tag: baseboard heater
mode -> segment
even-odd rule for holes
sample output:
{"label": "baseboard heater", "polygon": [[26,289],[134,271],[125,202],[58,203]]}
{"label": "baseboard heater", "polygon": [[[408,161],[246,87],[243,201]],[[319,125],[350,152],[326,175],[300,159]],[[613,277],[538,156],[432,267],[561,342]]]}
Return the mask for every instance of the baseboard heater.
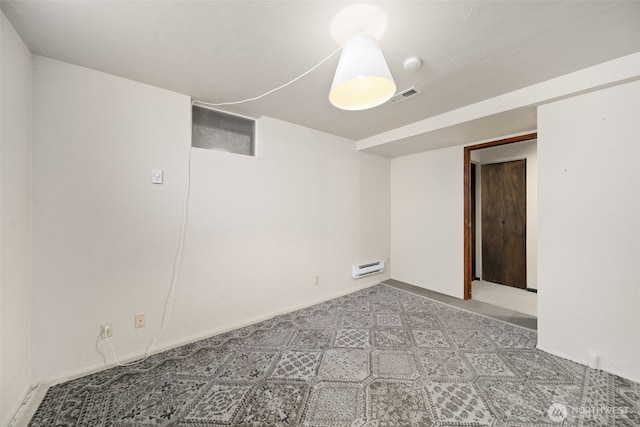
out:
{"label": "baseboard heater", "polygon": [[357,279],[361,277],[383,272],[384,270],[384,262],[382,261],[375,262],[353,266],[352,269],[352,275],[353,279]]}

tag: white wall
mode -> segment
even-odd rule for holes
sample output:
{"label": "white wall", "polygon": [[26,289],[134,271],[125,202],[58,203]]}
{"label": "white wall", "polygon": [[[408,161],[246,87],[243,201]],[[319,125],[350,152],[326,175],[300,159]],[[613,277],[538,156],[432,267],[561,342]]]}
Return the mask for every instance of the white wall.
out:
{"label": "white wall", "polygon": [[[389,204],[389,160],[374,156],[357,153],[352,142],[273,119],[264,117],[258,124],[262,156],[255,158],[194,149],[192,163],[193,191],[183,279],[191,291],[179,292],[175,305],[176,313],[182,313],[167,333],[171,340],[179,340],[181,336],[217,330],[224,326],[240,324],[339,294],[379,281],[386,276],[374,276],[356,281],[349,276],[353,264],[389,257],[389,220],[386,214]],[[313,285],[318,275],[321,284]],[[361,221],[362,216],[368,216],[368,221]]]}
{"label": "white wall", "polygon": [[[185,183],[190,101],[188,97],[60,62],[36,56],[34,62],[33,233],[34,237],[33,280],[33,368],[35,382],[95,364],[102,360],[98,350],[106,352],[106,343],[98,340],[100,322],[114,321],[114,341],[120,355],[135,351],[152,336],[168,287],[174,253],[178,240],[182,193]],[[163,168],[166,173],[166,182],[162,186],[149,184],[151,168]],[[147,312],[149,326],[145,329],[133,330],[133,313]]]}
{"label": "white wall", "polygon": [[[159,327],[177,245],[187,169],[187,156],[190,139],[190,99],[185,96],[53,60],[35,57],[34,164],[34,374],[35,380],[64,378],[104,366],[112,360],[105,342],[98,339],[100,322],[114,321],[113,343],[122,358],[141,353]],[[355,142],[265,117],[257,123],[261,157],[249,157],[193,148],[191,164],[192,187],[184,259],[168,324],[156,347],[175,345],[357,289],[387,278],[388,274],[353,281],[350,276],[351,264],[389,256],[389,160],[355,151]],[[165,169],[165,185],[150,184],[151,168]],[[147,313],[147,328],[133,329],[135,313]]]}
{"label": "white wall", "polygon": [[601,368],[640,382],[640,336],[638,332],[640,324],[640,215],[640,82],[634,82],[575,97],[539,107],[538,115],[539,125],[538,153],[539,165],[539,298],[538,311],[539,349],[585,363],[593,351],[601,355]]}
{"label": "white wall", "polygon": [[[603,369],[636,381],[640,380],[637,356],[640,352],[640,309],[640,179],[637,172],[640,166],[640,82],[616,86],[545,105],[539,108],[538,171],[538,309],[539,348],[585,364],[593,351],[600,354]],[[462,298],[463,245],[462,236],[463,195],[462,176],[462,145],[393,159],[391,166],[392,278]]]}
{"label": "white wall", "polygon": [[[391,192],[390,167],[391,163],[389,159],[373,155],[369,155],[361,159],[360,166],[360,175],[359,180],[360,192],[359,245],[360,263],[381,259],[381,254],[387,254],[385,261],[390,261],[390,242],[391,234],[390,230],[391,224],[390,218],[391,212],[390,196]],[[386,275],[390,278],[391,263]]]}
{"label": "white wall", "polygon": [[0,397],[0,425],[7,425],[30,388],[31,369],[31,293],[30,282],[31,248],[31,110],[32,103],[31,54],[17,34],[4,14],[0,12],[1,46],[1,61],[0,166]]}
{"label": "white wall", "polygon": [[471,151],[473,161],[477,163],[476,196],[476,274],[482,278],[482,232],[481,209],[482,204],[481,185],[481,165],[516,160],[526,159],[526,219],[527,223],[526,236],[526,246],[527,288],[537,289],[537,154],[536,141],[534,140]]}
{"label": "white wall", "polygon": [[457,146],[391,159],[391,238],[392,278],[401,281],[463,299],[463,146]]}

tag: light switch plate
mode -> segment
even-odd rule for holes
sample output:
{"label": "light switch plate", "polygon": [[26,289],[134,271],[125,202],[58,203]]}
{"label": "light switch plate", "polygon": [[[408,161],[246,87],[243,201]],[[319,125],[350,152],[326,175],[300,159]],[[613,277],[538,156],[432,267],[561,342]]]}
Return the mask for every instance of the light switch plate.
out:
{"label": "light switch plate", "polygon": [[162,184],[163,182],[163,170],[161,169],[152,169],[151,174],[151,182],[155,184]]}

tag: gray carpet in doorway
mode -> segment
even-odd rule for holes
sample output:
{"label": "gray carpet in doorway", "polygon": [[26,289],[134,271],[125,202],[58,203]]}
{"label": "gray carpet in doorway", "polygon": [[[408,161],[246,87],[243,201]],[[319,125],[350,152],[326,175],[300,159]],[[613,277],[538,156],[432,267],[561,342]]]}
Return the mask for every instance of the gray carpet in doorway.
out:
{"label": "gray carpet in doorway", "polygon": [[113,368],[50,388],[32,420],[30,426],[310,426],[538,426],[555,425],[574,426],[640,426],[640,384],[535,350],[536,332],[469,312],[383,285],[377,286],[156,355],[136,366]]}

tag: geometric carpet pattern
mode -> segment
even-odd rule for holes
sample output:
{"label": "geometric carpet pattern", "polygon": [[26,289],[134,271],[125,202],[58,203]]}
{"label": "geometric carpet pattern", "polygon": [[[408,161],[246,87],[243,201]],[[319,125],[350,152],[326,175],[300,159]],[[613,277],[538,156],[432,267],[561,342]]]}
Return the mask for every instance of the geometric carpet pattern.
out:
{"label": "geometric carpet pattern", "polygon": [[235,426],[375,427],[426,426],[640,426],[640,387],[637,383],[544,353],[536,349],[536,331],[472,313],[384,285],[376,286],[152,356],[136,366],[116,367],[50,388],[29,425],[34,426],[111,426],[118,427],[169,426],[176,427]]}

